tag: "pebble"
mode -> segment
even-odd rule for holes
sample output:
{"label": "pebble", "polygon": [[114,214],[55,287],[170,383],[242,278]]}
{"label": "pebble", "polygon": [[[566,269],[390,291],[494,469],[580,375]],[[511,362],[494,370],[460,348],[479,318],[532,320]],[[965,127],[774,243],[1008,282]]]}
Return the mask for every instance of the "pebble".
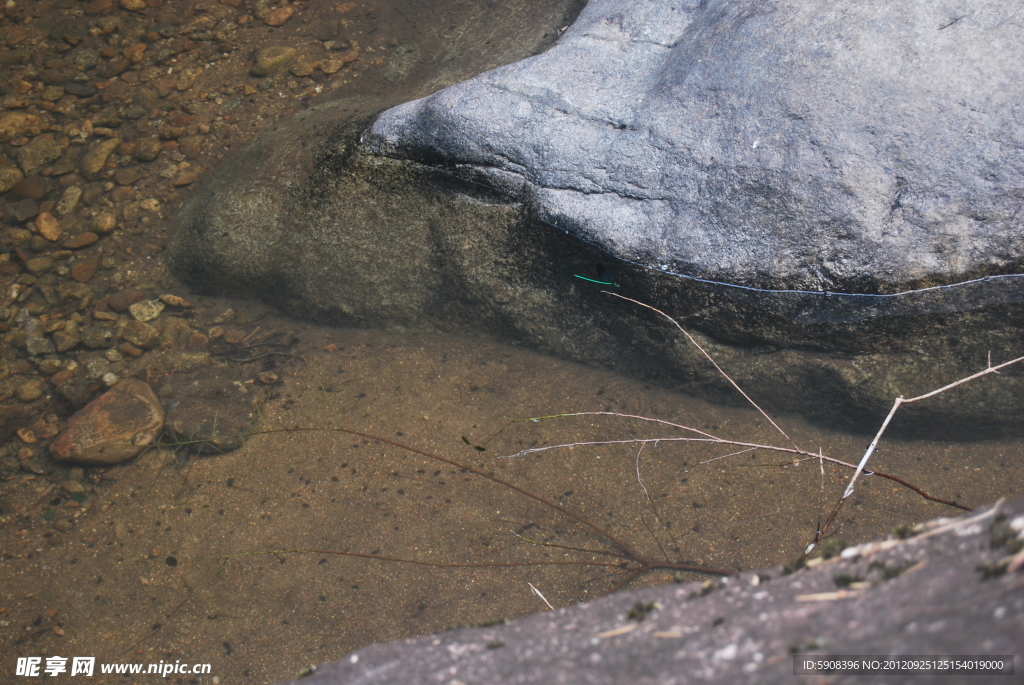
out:
{"label": "pebble", "polygon": [[178,187],[192,184],[197,180],[200,174],[201,169],[189,169],[176,176],[172,181],[172,185]]}
{"label": "pebble", "polygon": [[94,216],[91,224],[93,231],[99,235],[106,235],[113,231],[116,226],[116,217],[112,214],[105,211]]}
{"label": "pebble", "polygon": [[30,259],[25,262],[25,269],[32,275],[37,277],[51,270],[55,265],[54,259],[48,256],[41,256]]}
{"label": "pebble", "polygon": [[65,329],[55,332],[52,337],[56,347],[57,352],[62,353],[77,346],[81,341],[76,330],[69,330],[66,326]]}
{"label": "pebble", "polygon": [[194,305],[190,302],[179,296],[171,294],[164,294],[159,296],[159,299],[170,306],[185,308],[192,308]]}
{"label": "pebble", "polygon": [[50,451],[57,459],[88,463],[105,464],[120,463],[135,456],[147,445],[152,443],[164,424],[164,413],[159,401],[148,384],[136,380],[123,380],[71,417],[65,430],[51,444]]}
{"label": "pebble", "polygon": [[[82,493],[85,492],[85,487],[79,482],[82,478],[72,479],[69,472],[69,479],[61,483],[61,489],[70,494]],[[72,469],[73,472],[76,469]]]}
{"label": "pebble", "polygon": [[15,166],[4,156],[0,154],[0,193],[5,193],[15,186],[24,176],[20,170]]}
{"label": "pebble", "polygon": [[49,184],[45,177],[36,175],[24,178],[12,187],[9,192],[9,200],[31,199],[38,202],[43,200],[49,191]]}
{"label": "pebble", "polygon": [[120,6],[127,11],[139,11],[145,9],[147,5],[145,0],[120,0]]}
{"label": "pebble", "polygon": [[324,60],[319,63],[319,67],[323,73],[331,75],[340,70],[344,65],[340,60]]}
{"label": "pebble", "polygon": [[105,165],[109,157],[117,148],[121,144],[121,140],[117,138],[113,138],[98,142],[92,145],[87,152],[83,155],[79,165],[81,171],[88,178],[93,178]]}
{"label": "pebble", "polygon": [[255,62],[250,70],[250,74],[261,78],[273,75],[281,67],[290,62],[296,53],[296,49],[292,47],[276,45],[278,46],[269,46],[256,51]]}
{"label": "pebble", "polygon": [[122,339],[140,348],[145,348],[150,347],[159,341],[160,334],[156,328],[146,323],[137,320],[135,321],[129,321],[122,330],[121,335]]}
{"label": "pebble", "polygon": [[277,27],[284,24],[293,16],[295,11],[293,7],[289,6],[284,6],[271,11],[264,20],[267,25],[273,27]]}
{"label": "pebble", "polygon": [[70,214],[77,208],[83,192],[81,188],[74,185],[66,187],[63,193],[55,208],[56,213],[61,216],[66,216]]}
{"label": "pebble", "polygon": [[54,242],[60,238],[62,234],[62,230],[59,222],[50,212],[40,212],[36,217],[34,222],[39,234],[49,241]]}
{"label": "pebble", "polygon": [[0,116],[0,143],[7,142],[15,138],[26,136],[35,136],[40,134],[43,128],[42,120],[36,115],[23,112],[8,112]]}
{"label": "pebble", "polygon": [[7,218],[16,222],[23,222],[36,216],[39,212],[39,206],[34,200],[27,199],[9,204],[4,208],[4,212]]}
{"label": "pebble", "polygon": [[119,185],[126,186],[132,185],[144,176],[144,172],[138,167],[119,168],[115,173],[114,178]]}
{"label": "pebble", "polygon": [[115,385],[120,379],[115,373],[111,372],[106,372],[101,378],[101,382],[107,387],[111,387]]}
{"label": "pebble", "polygon": [[23,402],[32,402],[42,397],[46,386],[44,381],[40,379],[32,379],[21,384],[15,389],[15,394],[18,399]]}
{"label": "pebble", "polygon": [[299,62],[292,65],[289,70],[295,77],[306,77],[312,75],[314,70],[312,65],[305,61]]}
{"label": "pebble", "polygon": [[73,250],[84,248],[97,242],[98,238],[97,234],[90,232],[84,232],[74,236],[62,244],[62,247]]}
{"label": "pebble", "polygon": [[43,170],[46,166],[59,159],[67,146],[66,138],[63,145],[53,134],[46,133],[35,137],[27,144],[18,149],[16,156],[19,165],[26,176],[31,176]]}
{"label": "pebble", "polygon": [[110,295],[107,299],[107,304],[113,311],[120,312],[127,312],[132,305],[144,299],[145,295],[137,290],[131,289],[126,289]]}
{"label": "pebble", "polygon": [[100,262],[99,257],[90,257],[83,260],[75,262],[70,270],[70,274],[73,279],[80,283],[86,283],[93,277],[99,268]]}
{"label": "pebble", "polygon": [[159,156],[163,149],[163,145],[158,137],[154,136],[139,139],[133,152],[133,156],[140,161],[147,162],[153,161]]}
{"label": "pebble", "polygon": [[165,307],[163,303],[159,301],[147,301],[149,300],[135,303],[129,307],[129,312],[136,321],[143,322],[147,322],[158,317]]}

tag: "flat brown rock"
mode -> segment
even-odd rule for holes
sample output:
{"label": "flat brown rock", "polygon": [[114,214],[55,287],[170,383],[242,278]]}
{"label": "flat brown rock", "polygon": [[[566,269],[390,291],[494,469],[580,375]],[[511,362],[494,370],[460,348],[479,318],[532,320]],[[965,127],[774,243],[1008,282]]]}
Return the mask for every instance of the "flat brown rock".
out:
{"label": "flat brown rock", "polygon": [[113,464],[122,462],[135,456],[147,445],[151,444],[164,425],[165,416],[161,405],[148,384],[135,380],[125,380],[116,384],[113,388],[72,416],[65,431],[59,435],[49,448],[56,459],[97,464]]}

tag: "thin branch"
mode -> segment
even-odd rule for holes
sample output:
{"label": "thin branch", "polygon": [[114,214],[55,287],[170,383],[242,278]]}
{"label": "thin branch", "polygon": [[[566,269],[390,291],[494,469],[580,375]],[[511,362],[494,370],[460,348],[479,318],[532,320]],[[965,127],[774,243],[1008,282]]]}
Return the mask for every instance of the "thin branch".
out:
{"label": "thin branch", "polygon": [[782,428],[751,398],[743,390],[717,363],[714,359],[675,319],[664,312],[648,304],[608,291],[601,292],[633,303],[655,312],[670,321],[711,363],[726,380],[774,427],[795,449],[800,450],[798,446]]}

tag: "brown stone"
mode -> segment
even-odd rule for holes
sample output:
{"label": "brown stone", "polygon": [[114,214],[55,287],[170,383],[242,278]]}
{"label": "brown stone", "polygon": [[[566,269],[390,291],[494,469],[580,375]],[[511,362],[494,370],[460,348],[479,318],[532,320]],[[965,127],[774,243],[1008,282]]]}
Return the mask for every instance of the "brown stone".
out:
{"label": "brown stone", "polygon": [[286,23],[293,15],[295,11],[293,7],[289,6],[274,9],[264,20],[267,25],[273,27],[277,27]]}
{"label": "brown stone", "polygon": [[142,43],[137,43],[127,49],[124,54],[125,58],[129,60],[133,64],[139,64],[144,58],[144,54],[147,48],[146,44]]}
{"label": "brown stone", "polygon": [[0,142],[6,142],[18,137],[38,135],[42,131],[43,127],[42,121],[38,116],[22,112],[8,112],[0,116]]}
{"label": "brown stone", "polygon": [[23,178],[10,189],[8,197],[10,201],[15,201],[23,199],[31,199],[38,202],[44,199],[49,191],[49,183],[45,177],[38,175]]}
{"label": "brown stone", "polygon": [[145,0],[120,0],[120,4],[123,9],[130,11],[139,11],[145,9],[147,5]]}
{"label": "brown stone", "polygon": [[175,186],[183,186],[192,184],[197,180],[200,174],[200,169],[190,169],[176,176],[171,183]]}
{"label": "brown stone", "polygon": [[80,249],[93,244],[98,240],[97,234],[90,232],[84,232],[74,236],[62,244],[62,246],[67,249]]}
{"label": "brown stone", "polygon": [[62,234],[62,230],[59,221],[51,213],[44,211],[37,215],[34,223],[40,235],[51,242],[58,240]]}
{"label": "brown stone", "polygon": [[132,320],[127,323],[122,330],[121,335],[122,339],[140,348],[147,348],[152,346],[159,341],[160,333],[156,328],[146,323],[136,320]]}
{"label": "brown stone", "polygon": [[27,260],[25,263],[25,269],[32,275],[37,277],[53,268],[55,264],[53,258],[46,256],[42,256]]}
{"label": "brown stone", "polygon": [[123,290],[107,297],[107,306],[114,311],[123,313],[128,311],[131,305],[142,300],[145,296],[140,292],[136,290]]}
{"label": "brown stone", "polygon": [[155,160],[163,150],[163,146],[158,137],[154,136],[138,139],[133,155],[140,161],[147,162]]}
{"label": "brown stone", "polygon": [[77,262],[71,267],[70,272],[73,279],[78,282],[83,283],[88,282],[95,274],[99,267],[100,261],[98,257],[91,257]]}
{"label": "brown stone", "polygon": [[98,15],[110,9],[114,5],[113,0],[94,0],[85,7],[84,12],[87,15]]}
{"label": "brown stone", "polygon": [[105,165],[109,157],[121,143],[121,139],[113,138],[93,144],[83,156],[80,163],[80,167],[83,174],[86,178],[93,178]]}
{"label": "brown stone", "polygon": [[112,214],[105,211],[94,216],[92,222],[92,228],[95,233],[99,235],[105,235],[111,233],[116,226],[116,217]]}
{"label": "brown stone", "polygon": [[139,167],[125,167],[117,170],[114,175],[114,179],[119,185],[126,186],[131,185],[143,177],[144,173]]}
{"label": "brown stone", "polygon": [[307,62],[303,61],[291,66],[289,70],[295,77],[306,77],[311,75],[314,70],[312,65]]}
{"label": "brown stone", "polygon": [[165,415],[159,401],[148,384],[135,380],[123,380],[70,418],[67,428],[55,439],[50,448],[54,457],[60,460],[100,464],[113,464],[122,462],[135,456],[147,445],[152,443],[163,426]]}

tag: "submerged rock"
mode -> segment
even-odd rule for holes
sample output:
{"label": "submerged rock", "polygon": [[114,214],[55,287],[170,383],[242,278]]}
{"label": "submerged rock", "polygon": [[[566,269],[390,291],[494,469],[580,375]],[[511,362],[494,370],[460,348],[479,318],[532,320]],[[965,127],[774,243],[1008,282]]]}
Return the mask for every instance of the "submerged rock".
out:
{"label": "submerged rock", "polygon": [[164,411],[150,387],[145,383],[135,380],[126,380],[118,383],[110,390],[89,404],[70,418],[66,430],[55,439],[49,450],[57,460],[96,464],[117,464],[135,456],[146,446],[152,444],[164,425]]}
{"label": "submerged rock", "polygon": [[[594,0],[551,49],[375,116],[373,101],[355,96],[307,110],[235,155],[183,210],[170,252],[171,268],[209,293],[231,291],[259,296],[293,313],[341,324],[439,330],[477,330],[567,357],[641,376],[705,397],[739,401],[724,379],[661,318],[602,290],[650,303],[679,318],[755,398],[771,398],[772,408],[847,427],[875,428],[896,395],[916,395],[983,368],[990,349],[996,362],[1016,355],[1024,326],[1024,279],[1004,279],[895,297],[876,297],[889,291],[1014,271],[1024,255],[1019,206],[1024,170],[1014,143],[1024,137],[1011,87],[1021,77],[1023,42],[999,21],[1005,8],[988,0],[954,22],[940,6],[901,8],[879,1],[832,3],[827,11],[759,1],[665,4]],[[1021,378],[1006,373],[907,409],[900,424],[959,415],[968,434],[987,423],[1020,427]],[[759,287],[811,289],[815,292],[764,292]],[[854,297],[828,293],[838,289],[868,294]]]}

